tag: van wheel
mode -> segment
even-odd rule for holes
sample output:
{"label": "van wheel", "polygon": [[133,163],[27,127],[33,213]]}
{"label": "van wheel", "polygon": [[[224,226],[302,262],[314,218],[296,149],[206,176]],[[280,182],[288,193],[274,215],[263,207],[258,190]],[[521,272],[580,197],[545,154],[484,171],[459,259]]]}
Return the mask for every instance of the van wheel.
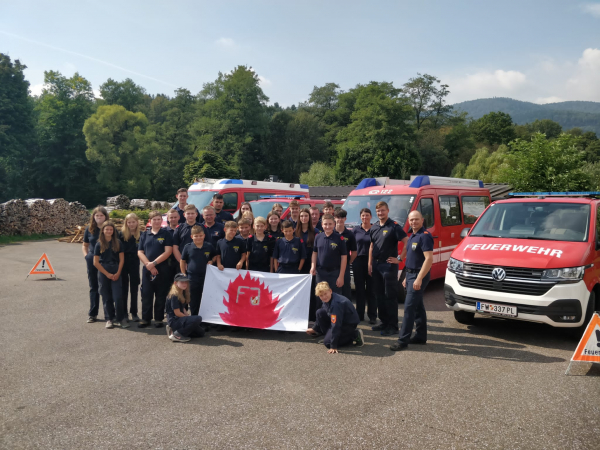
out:
{"label": "van wheel", "polygon": [[580,339],[582,336],[593,315],[596,310],[595,292],[593,289],[589,298],[585,316],[584,321],[582,325],[578,327],[570,329],[570,335],[575,338]]}
{"label": "van wheel", "polygon": [[473,324],[474,320],[475,314],[470,312],[464,311],[454,311],[454,317],[457,322],[462,324],[469,325]]}
{"label": "van wheel", "polygon": [[407,272],[403,271],[400,278],[398,282],[398,303],[402,305],[405,301],[406,295],[406,290],[403,285],[406,275],[406,273]]}

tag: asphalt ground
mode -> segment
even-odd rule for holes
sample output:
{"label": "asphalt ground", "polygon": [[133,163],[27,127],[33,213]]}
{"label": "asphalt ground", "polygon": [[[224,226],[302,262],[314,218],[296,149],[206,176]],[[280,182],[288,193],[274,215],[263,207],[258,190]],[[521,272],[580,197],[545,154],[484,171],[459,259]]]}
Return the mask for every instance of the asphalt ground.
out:
{"label": "asphalt ground", "polygon": [[[600,449],[600,369],[589,364],[576,365],[573,377],[564,375],[577,342],[558,330],[534,324],[480,318],[474,326],[459,325],[443,304],[443,280],[433,281],[425,294],[429,326],[429,344],[394,353],[387,348],[395,339],[381,337],[364,324],[366,346],[344,349],[338,355],[327,355],[325,347],[302,333],[286,334],[266,331],[210,332],[207,337],[184,344],[170,342],[163,329],[105,329],[103,321],[87,325],[88,291],[85,266],[80,245],[42,241],[0,247],[0,308],[3,313],[0,358],[0,447],[9,449],[30,448],[82,449],[86,448],[245,449],[269,448],[480,449]],[[47,281],[38,276],[24,278],[43,252],[47,252],[60,280]]]}

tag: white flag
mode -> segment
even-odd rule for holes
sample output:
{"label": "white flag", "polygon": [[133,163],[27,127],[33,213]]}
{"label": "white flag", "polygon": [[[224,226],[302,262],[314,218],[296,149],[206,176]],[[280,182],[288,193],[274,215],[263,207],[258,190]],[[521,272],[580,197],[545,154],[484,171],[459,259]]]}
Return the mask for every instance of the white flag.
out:
{"label": "white flag", "polygon": [[230,269],[221,270],[210,264],[207,268],[200,310],[203,322],[242,327],[277,330],[304,331],[308,328],[308,318],[311,290],[311,275],[279,274]]}

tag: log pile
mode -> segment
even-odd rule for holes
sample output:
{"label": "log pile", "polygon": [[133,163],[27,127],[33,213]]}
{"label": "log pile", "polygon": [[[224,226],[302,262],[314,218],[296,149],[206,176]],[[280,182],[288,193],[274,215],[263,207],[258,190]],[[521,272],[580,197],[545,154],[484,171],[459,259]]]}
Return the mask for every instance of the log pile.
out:
{"label": "log pile", "polygon": [[130,207],[130,201],[128,197],[124,195],[121,194],[114,197],[108,197],[106,201],[106,206],[109,207],[113,207],[113,209],[119,209],[128,210]]}
{"label": "log pile", "polygon": [[155,210],[166,209],[170,209],[171,205],[172,204],[168,202],[156,201],[150,201],[150,209]]}
{"label": "log pile", "polygon": [[14,199],[0,205],[0,235],[61,234],[67,228],[82,225],[89,221],[89,214],[85,206],[77,202],[70,203],[62,199],[53,199],[49,200],[39,199],[30,199],[26,200]]}
{"label": "log pile", "polygon": [[[76,226],[68,228],[64,231],[65,236],[57,239],[59,242],[76,243],[82,243],[86,225],[81,226]],[[110,219],[115,225],[118,231],[120,231],[122,227],[124,219],[114,218],[115,219]],[[140,221],[140,230],[144,230],[145,226],[144,221]]]}
{"label": "log pile", "polygon": [[130,209],[149,209],[151,205],[150,201],[147,199],[132,199],[130,202]]}

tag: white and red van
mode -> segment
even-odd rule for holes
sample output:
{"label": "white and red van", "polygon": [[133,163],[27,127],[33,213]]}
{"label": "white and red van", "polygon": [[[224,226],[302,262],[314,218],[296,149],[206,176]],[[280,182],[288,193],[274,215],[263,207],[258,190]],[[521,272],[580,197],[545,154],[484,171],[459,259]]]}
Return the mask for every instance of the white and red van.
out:
{"label": "white and red van", "polygon": [[[411,180],[394,180],[387,178],[371,178],[363,179],[354,191],[350,193],[343,206],[347,213],[347,227],[360,226],[360,209],[369,208],[373,216],[373,222],[377,220],[375,206],[380,201],[386,201],[390,210],[389,217],[401,225],[407,233],[411,230],[407,220],[410,211],[417,210],[424,214],[425,226],[434,238],[433,265],[431,271],[431,279],[445,277],[447,263],[452,252],[461,241],[461,231],[466,227],[470,227],[491,202],[489,190],[483,187],[482,181],[420,175],[411,177]],[[399,264],[399,284],[403,281],[405,275],[403,262]],[[399,287],[400,302],[404,300],[405,288]],[[399,244],[399,253],[402,249],[402,244]]]}
{"label": "white and red van", "polygon": [[514,198],[493,202],[480,217],[457,248],[452,253],[445,277],[445,299],[447,307],[453,310],[456,320],[461,323],[472,323],[476,313],[504,318],[543,323],[556,327],[584,328],[600,305],[597,299],[600,293],[600,201],[594,196],[600,196],[600,192],[586,193],[530,193],[512,194]]}
{"label": "white and red van", "polygon": [[281,204],[283,208],[283,212],[281,216],[281,220],[285,220],[290,216],[289,205],[294,197],[299,203],[300,209],[309,208],[313,206],[318,207],[322,214],[323,205],[326,201],[330,201],[335,207],[342,206],[344,202],[340,200],[312,199],[308,197],[298,197],[284,196],[282,197],[278,197],[266,198],[250,202],[255,217],[261,216],[266,218],[267,214],[272,210],[274,204]]}

